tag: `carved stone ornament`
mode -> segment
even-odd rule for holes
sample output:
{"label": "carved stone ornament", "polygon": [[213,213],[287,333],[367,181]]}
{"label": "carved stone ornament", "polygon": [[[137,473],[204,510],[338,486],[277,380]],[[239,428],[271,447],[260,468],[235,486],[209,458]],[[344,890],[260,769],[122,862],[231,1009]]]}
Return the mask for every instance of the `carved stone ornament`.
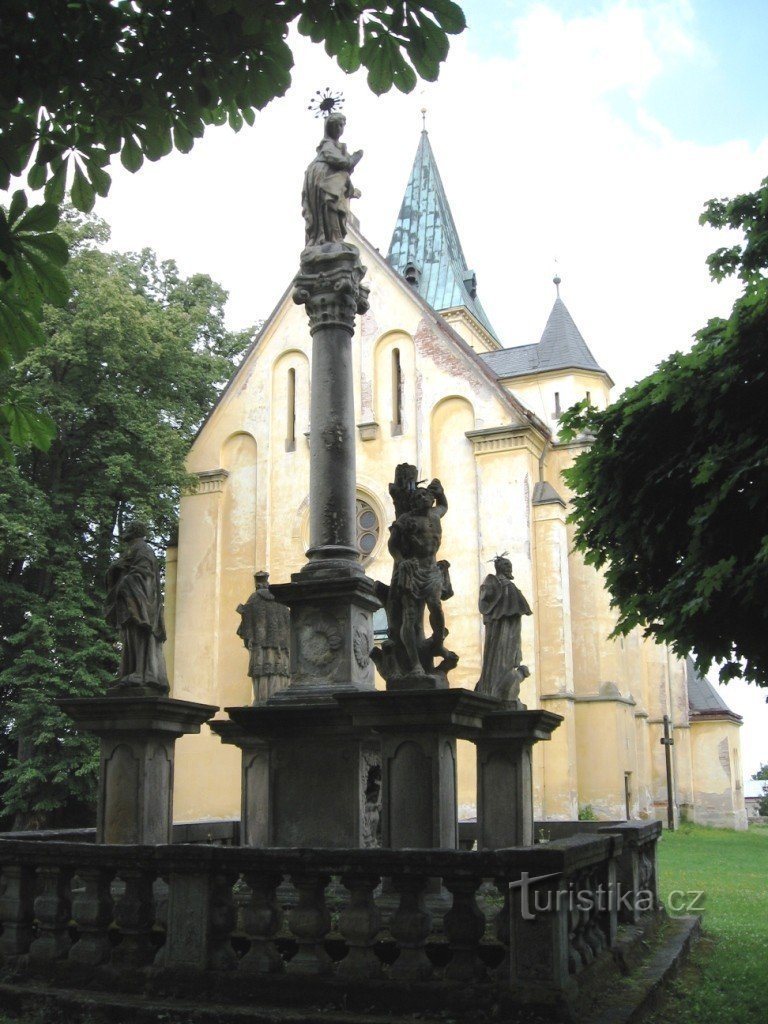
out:
{"label": "carved stone ornament", "polygon": [[320,328],[340,327],[353,334],[356,315],[365,313],[369,307],[368,299],[369,288],[361,282],[367,270],[360,261],[358,249],[352,243],[334,242],[307,248],[302,252],[300,270],[294,281],[293,299],[295,303],[306,306],[312,336]]}
{"label": "carved stone ornament", "polygon": [[343,643],[343,639],[337,620],[328,613],[313,609],[304,615],[298,627],[298,644],[302,671],[312,674],[329,671],[338,659]]}
{"label": "carved stone ornament", "polygon": [[372,645],[372,640],[368,631],[358,626],[355,630],[353,640],[353,649],[356,662],[361,669],[365,669],[370,663],[370,653]]}

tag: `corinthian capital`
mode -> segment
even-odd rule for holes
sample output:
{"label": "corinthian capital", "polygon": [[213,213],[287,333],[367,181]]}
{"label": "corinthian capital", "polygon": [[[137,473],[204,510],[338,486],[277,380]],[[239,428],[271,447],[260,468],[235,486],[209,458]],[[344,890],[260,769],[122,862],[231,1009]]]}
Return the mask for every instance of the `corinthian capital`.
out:
{"label": "corinthian capital", "polygon": [[369,307],[368,300],[369,288],[361,282],[367,270],[361,263],[358,249],[353,244],[341,242],[308,247],[302,252],[300,270],[294,281],[293,301],[306,307],[310,325],[310,333],[314,334],[319,329],[337,327],[354,334],[355,315],[366,313]]}

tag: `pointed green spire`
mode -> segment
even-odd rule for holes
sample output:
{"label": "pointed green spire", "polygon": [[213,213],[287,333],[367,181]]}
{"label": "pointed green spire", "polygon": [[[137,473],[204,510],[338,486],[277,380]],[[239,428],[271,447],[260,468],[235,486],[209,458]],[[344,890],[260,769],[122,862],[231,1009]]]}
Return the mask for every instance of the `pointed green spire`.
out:
{"label": "pointed green spire", "polygon": [[433,308],[438,311],[464,306],[492,336],[496,335],[476,295],[475,275],[468,267],[426,130],[422,133],[387,256],[390,265],[410,282]]}

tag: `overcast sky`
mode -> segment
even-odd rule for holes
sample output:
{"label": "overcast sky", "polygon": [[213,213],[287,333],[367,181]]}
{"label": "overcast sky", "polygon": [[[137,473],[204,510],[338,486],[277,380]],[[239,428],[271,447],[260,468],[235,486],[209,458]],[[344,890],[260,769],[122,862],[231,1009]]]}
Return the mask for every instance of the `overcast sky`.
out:
{"label": "overcast sky", "polygon": [[[111,225],[116,249],[152,248],[177,260],[184,272],[205,271],[229,289],[229,323],[240,328],[268,315],[294,274],[303,240],[300,200],[301,180],[323,128],[305,109],[314,89],[330,86],[345,91],[348,146],[366,151],[355,177],[364,194],[356,206],[363,233],[386,253],[421,129],[421,107],[427,107],[427,127],[468,261],[477,274],[479,296],[505,347],[539,339],[554,298],[553,272],[563,277],[561,293],[594,355],[621,388],[649,372],[669,352],[690,346],[691,335],[712,316],[727,312],[737,292],[733,284],[712,285],[703,261],[723,240],[697,222],[705,200],[756,188],[768,171],[768,62],[765,58],[768,14],[764,0],[547,0],[463,0],[470,27],[454,44],[438,83],[417,88],[413,95],[376,98],[365,88],[364,75],[344,76],[319,48],[293,38],[296,63],[293,88],[236,135],[227,128],[211,129],[188,156],[173,155],[131,176],[118,167],[110,197],[96,207]],[[746,772],[768,757],[768,713],[761,694],[732,683],[725,698],[750,718],[743,735]]]}

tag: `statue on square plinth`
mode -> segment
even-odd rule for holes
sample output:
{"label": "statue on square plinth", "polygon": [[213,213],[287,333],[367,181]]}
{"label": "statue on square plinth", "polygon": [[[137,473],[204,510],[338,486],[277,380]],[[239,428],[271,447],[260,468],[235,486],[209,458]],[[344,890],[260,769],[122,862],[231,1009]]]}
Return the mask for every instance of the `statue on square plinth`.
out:
{"label": "statue on square plinth", "polygon": [[166,637],[160,576],[158,560],[146,539],[148,530],[145,524],[137,521],[126,526],[121,538],[126,547],[124,553],[109,566],[106,578],[107,591],[105,617],[107,623],[119,630],[122,647],[118,684],[108,692],[132,696],[144,693],[151,695],[168,695],[169,688],[163,648]]}
{"label": "statue on square plinth", "polygon": [[532,615],[529,603],[513,582],[512,563],[504,554],[494,558],[495,575],[489,573],[480,588],[479,607],[485,627],[485,639],[481,675],[474,692],[495,697],[506,702],[519,702],[520,685],[530,674],[529,669],[522,663],[521,632],[522,615]]}
{"label": "statue on square plinth", "polygon": [[276,692],[286,687],[290,682],[290,609],[276,601],[269,588],[267,572],[261,571],[254,575],[255,589],[245,603],[238,605],[237,610],[242,620],[236,632],[249,652],[248,674],[253,682],[254,705],[263,703]]}
{"label": "statue on square plinth", "polygon": [[[390,527],[389,550],[395,560],[390,587],[378,583],[377,594],[387,609],[388,637],[380,649],[374,649],[371,656],[390,688],[447,688],[447,673],[458,664],[458,656],[443,645],[447,634],[442,602],[452,596],[448,561],[436,559],[442,537],[441,520],[449,508],[441,482],[435,478],[426,488],[419,484],[416,466],[401,464],[396,468],[395,481],[388,487],[395,507],[396,520]],[[428,614],[431,635],[425,635],[424,614]]]}

